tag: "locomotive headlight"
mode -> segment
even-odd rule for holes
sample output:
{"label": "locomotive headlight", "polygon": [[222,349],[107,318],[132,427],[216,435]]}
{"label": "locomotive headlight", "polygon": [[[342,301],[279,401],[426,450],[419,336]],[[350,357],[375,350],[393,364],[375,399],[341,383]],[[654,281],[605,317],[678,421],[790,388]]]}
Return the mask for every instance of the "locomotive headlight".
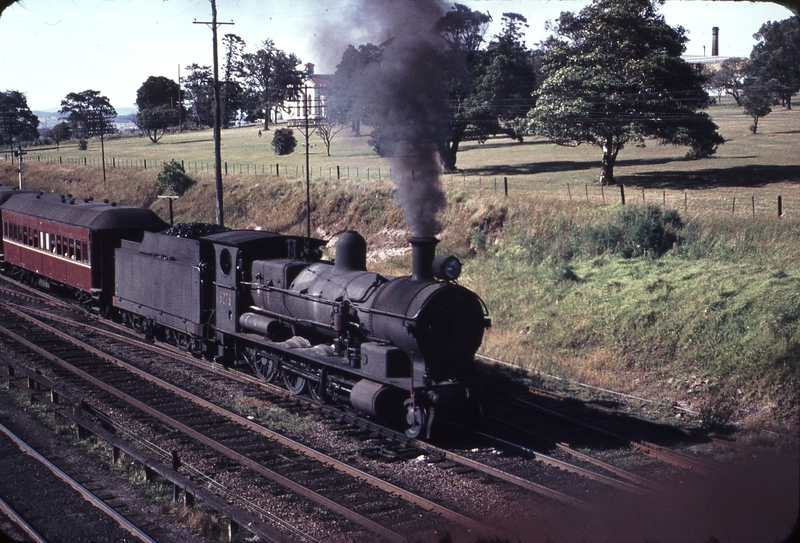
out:
{"label": "locomotive headlight", "polygon": [[433,274],[436,278],[449,281],[454,281],[460,276],[462,265],[460,261],[454,256],[450,255],[435,257],[432,266]]}

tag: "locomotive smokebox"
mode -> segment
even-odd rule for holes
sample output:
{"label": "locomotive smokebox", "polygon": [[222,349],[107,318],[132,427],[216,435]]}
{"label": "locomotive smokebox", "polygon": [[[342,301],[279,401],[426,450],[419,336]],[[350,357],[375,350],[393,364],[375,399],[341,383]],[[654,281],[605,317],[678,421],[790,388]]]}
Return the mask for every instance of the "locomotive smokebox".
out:
{"label": "locomotive smokebox", "polygon": [[411,279],[418,282],[434,280],[432,268],[436,250],[436,246],[440,241],[434,237],[411,237],[408,240],[412,247],[412,274]]}

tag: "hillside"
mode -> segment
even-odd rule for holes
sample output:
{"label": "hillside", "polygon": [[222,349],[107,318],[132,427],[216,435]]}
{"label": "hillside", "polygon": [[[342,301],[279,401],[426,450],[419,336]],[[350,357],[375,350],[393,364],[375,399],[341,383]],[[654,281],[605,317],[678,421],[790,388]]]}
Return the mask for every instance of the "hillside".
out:
{"label": "hillside", "polygon": [[[600,153],[591,148],[565,149],[534,139],[519,145],[503,139],[465,145],[459,156],[460,175],[443,176],[448,205],[442,216],[441,250],[458,255],[466,264],[461,283],[481,294],[494,321],[480,354],[528,369],[533,380],[557,387],[560,377],[682,408],[685,419],[719,428],[732,421],[749,428],[796,434],[799,418],[800,366],[800,200],[800,157],[790,150],[800,145],[798,112],[777,111],[765,119],[757,137],[747,131],[749,120],[735,108],[720,106],[711,110],[727,141],[714,158],[700,161],[684,160],[685,149],[655,146],[624,149],[616,173],[625,186],[626,205],[622,207],[620,189],[595,186]],[[211,160],[211,132],[168,135],[156,146],[142,137],[106,141],[108,181],[103,185],[96,142],[82,155],[67,146],[51,151],[30,150],[25,167],[27,188],[84,196],[105,197],[128,204],[150,206],[167,218],[166,202],[157,199],[155,178],[161,161],[178,158],[199,183],[175,203],[176,221],[213,221],[213,174],[206,171]],[[369,241],[371,266],[387,273],[407,273],[409,263],[403,214],[391,199],[395,188],[387,179],[390,165],[370,151],[366,139],[343,135],[334,140],[333,157],[326,157],[319,141],[311,149],[313,235],[327,239],[346,229],[360,230]],[[302,234],[305,228],[305,189],[302,152],[280,158],[268,152],[269,136],[259,138],[252,127],[223,133],[223,158],[229,164],[224,183],[227,225]],[[11,163],[0,160],[0,184],[15,185],[18,177]],[[624,401],[645,411],[654,404],[630,399]],[[779,196],[783,217],[776,216]]]}

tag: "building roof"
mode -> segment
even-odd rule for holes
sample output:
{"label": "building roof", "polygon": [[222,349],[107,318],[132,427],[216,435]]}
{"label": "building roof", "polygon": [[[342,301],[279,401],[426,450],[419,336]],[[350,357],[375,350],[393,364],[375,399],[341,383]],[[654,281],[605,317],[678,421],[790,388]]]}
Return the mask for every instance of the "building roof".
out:
{"label": "building roof", "polygon": [[139,229],[149,231],[163,230],[168,225],[149,209],[118,205],[114,203],[96,202],[90,199],[79,199],[63,197],[52,194],[43,194],[28,192],[19,192],[6,200],[0,207],[4,211],[10,211],[28,216],[96,230]]}

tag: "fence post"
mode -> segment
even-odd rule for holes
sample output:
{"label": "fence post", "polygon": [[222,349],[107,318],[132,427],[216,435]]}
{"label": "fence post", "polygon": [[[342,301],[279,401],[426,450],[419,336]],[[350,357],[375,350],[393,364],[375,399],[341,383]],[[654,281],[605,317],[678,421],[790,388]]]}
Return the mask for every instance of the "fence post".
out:
{"label": "fence post", "polygon": [[625,205],[625,198],[624,189],[624,185],[620,184],[620,191],[621,201],[622,205]]}
{"label": "fence post", "polygon": [[571,194],[570,185],[571,184],[567,183],[568,195],[570,203],[572,200]]}
{"label": "fence post", "polygon": [[687,201],[687,193],[685,190],[684,195],[684,211],[688,210],[687,209],[688,202]]}
{"label": "fence post", "polygon": [[589,200],[588,189],[588,184],[585,183],[585,189],[586,201],[588,204]]}
{"label": "fence post", "polygon": [[276,177],[280,177],[279,169],[279,165],[277,162],[276,164]]}
{"label": "fence post", "polygon": [[735,213],[735,204],[736,198],[737,197],[733,196],[732,205],[732,209],[731,211],[732,217]]}
{"label": "fence post", "polygon": [[783,196],[779,195],[777,200],[778,204],[778,217],[781,218],[783,213],[782,208],[782,197]]}
{"label": "fence post", "polygon": [[504,194],[507,198],[508,194],[508,182],[507,177],[504,177]]}
{"label": "fence post", "polygon": [[602,184],[600,185],[601,193],[601,197],[603,205],[605,205],[604,188]]}
{"label": "fence post", "polygon": [[643,187],[641,189],[642,196],[642,200],[643,206],[646,205],[645,198],[645,191]]}
{"label": "fence post", "polygon": [[336,166],[337,176],[337,180],[340,180],[341,178],[340,166],[338,165]]}
{"label": "fence post", "polygon": [[752,213],[753,219],[755,216],[755,208],[754,195],[751,195],[751,201]]}

